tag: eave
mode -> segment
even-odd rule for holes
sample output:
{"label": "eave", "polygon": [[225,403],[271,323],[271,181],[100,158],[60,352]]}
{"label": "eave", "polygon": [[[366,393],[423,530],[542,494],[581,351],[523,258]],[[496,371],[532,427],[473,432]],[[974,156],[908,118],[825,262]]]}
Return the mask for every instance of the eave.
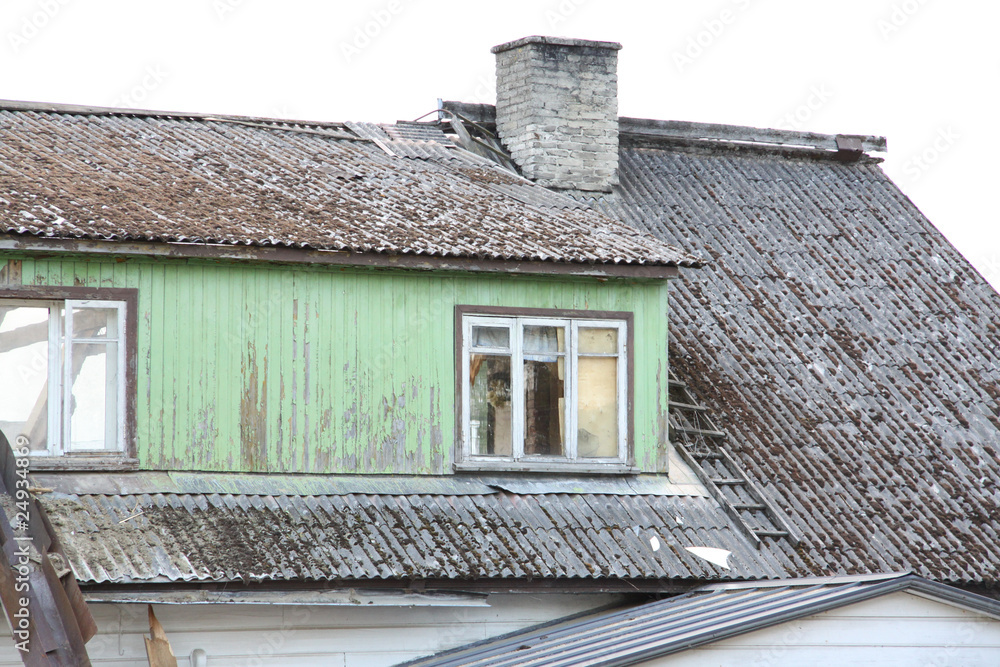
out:
{"label": "eave", "polygon": [[39,257],[78,254],[126,258],[196,259],[227,262],[258,262],[297,265],[306,264],[357,268],[514,274],[519,275],[561,275],[601,279],[618,278],[649,280],[663,280],[678,277],[679,267],[650,264],[612,264],[501,260],[407,254],[395,255],[270,246],[224,245],[219,244],[112,241],[41,237],[7,234],[0,236],[0,250],[13,251]]}

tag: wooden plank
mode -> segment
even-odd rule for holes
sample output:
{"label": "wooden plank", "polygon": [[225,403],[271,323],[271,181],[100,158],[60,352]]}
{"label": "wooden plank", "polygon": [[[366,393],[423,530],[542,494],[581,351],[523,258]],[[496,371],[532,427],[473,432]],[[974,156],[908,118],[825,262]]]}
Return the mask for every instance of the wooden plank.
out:
{"label": "wooden plank", "polygon": [[178,664],[162,626],[155,616],[152,605],[148,605],[148,613],[151,638],[144,638],[148,661],[150,667],[177,667]]}

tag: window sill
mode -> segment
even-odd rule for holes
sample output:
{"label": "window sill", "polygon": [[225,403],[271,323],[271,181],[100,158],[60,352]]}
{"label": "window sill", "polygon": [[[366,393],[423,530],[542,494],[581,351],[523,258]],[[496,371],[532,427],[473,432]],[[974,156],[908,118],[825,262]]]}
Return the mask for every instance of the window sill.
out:
{"label": "window sill", "polygon": [[138,459],[121,456],[75,456],[71,455],[58,457],[36,456],[30,458],[29,471],[50,470],[93,471],[127,471],[136,470],[140,467]]}
{"label": "window sill", "polygon": [[556,462],[516,463],[509,461],[465,461],[453,463],[453,469],[457,472],[499,472],[532,473],[585,474],[630,475],[638,475],[641,471],[633,465],[622,463],[584,463],[572,462],[560,463]]}

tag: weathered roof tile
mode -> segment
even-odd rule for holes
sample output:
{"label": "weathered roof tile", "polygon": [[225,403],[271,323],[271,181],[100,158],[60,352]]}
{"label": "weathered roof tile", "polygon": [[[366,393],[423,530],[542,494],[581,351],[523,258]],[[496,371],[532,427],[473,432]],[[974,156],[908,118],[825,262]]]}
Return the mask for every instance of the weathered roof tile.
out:
{"label": "weathered roof tile", "polygon": [[380,126],[369,123],[314,127],[275,121],[100,112],[69,114],[26,109],[24,105],[0,102],[0,231],[44,237],[296,247],[383,254],[582,263],[697,266],[700,260],[560,195],[548,191],[452,144],[437,127],[412,124]]}

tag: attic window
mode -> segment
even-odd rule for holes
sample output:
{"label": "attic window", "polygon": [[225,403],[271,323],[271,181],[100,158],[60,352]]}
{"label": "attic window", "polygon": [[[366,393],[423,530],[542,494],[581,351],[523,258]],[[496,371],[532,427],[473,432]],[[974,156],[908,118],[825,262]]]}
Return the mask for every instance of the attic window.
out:
{"label": "attic window", "polygon": [[12,447],[25,447],[35,456],[120,453],[124,450],[125,380],[125,302],[88,300],[29,300],[0,298],[0,371],[3,377],[0,404],[0,429]]}
{"label": "attic window", "polygon": [[628,361],[626,351],[629,327],[626,318],[507,316],[469,314],[461,317],[462,337],[461,379],[463,440],[459,467],[557,467],[569,464],[620,467],[628,460]]}

